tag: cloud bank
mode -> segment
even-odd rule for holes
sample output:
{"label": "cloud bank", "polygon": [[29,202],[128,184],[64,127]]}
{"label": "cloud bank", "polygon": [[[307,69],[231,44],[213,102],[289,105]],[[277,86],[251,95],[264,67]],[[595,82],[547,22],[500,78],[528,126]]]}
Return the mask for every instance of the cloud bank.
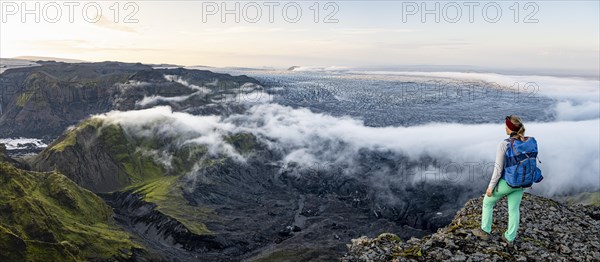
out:
{"label": "cloud bank", "polygon": [[[489,181],[497,144],[506,137],[503,124],[458,124],[436,123],[407,127],[368,127],[361,121],[347,117],[338,117],[312,112],[307,109],[296,109],[275,104],[260,104],[252,107],[245,113],[227,117],[209,116],[197,116],[173,111],[168,107],[159,107],[143,110],[123,112],[116,111],[99,116],[109,122],[120,124],[130,135],[172,137],[178,145],[193,143],[206,145],[211,154],[226,154],[241,162],[245,160],[235,149],[224,141],[224,136],[231,133],[248,132],[255,135],[272,150],[280,152],[284,157],[278,160],[286,166],[292,164],[310,168],[315,166],[336,167],[346,175],[356,175],[360,163],[356,162],[365,151],[403,155],[415,161],[427,156],[438,160],[439,165],[433,168],[441,172],[454,173],[450,176],[436,176],[442,180],[447,179],[454,183],[461,183],[468,187],[474,184],[473,179],[485,182]],[[600,119],[587,120],[538,123],[526,123],[527,135],[536,137],[539,142],[541,167],[546,178],[542,183],[535,185],[533,192],[549,196],[584,189],[600,190],[600,137]],[[469,166],[477,166],[472,171]],[[389,176],[397,175],[390,172]]]}

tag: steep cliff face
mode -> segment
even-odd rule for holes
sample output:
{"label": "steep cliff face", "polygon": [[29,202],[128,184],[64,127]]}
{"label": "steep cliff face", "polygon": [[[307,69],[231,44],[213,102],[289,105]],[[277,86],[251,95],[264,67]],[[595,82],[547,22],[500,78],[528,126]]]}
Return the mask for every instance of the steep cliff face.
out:
{"label": "steep cliff face", "polygon": [[42,138],[54,138],[60,135],[67,127],[75,124],[91,115],[116,110],[128,110],[161,104],[170,104],[177,110],[190,110],[196,113],[225,113],[229,111],[235,111],[238,105],[234,104],[230,106],[216,105],[210,106],[214,100],[227,95],[243,93],[246,86],[258,86],[258,81],[245,76],[233,76],[200,70],[172,69],[153,69],[148,65],[111,62],[95,63],[76,63],[72,64],[52,62],[40,62],[41,66],[26,68],[8,69],[0,75],[0,137],[20,136]]}
{"label": "steep cliff face", "polygon": [[0,162],[0,260],[5,261],[73,261],[106,260],[129,260],[146,253],[140,244],[136,243],[129,234],[119,228],[112,219],[112,213],[110,207],[94,194],[81,188],[59,173],[40,173],[21,170],[5,162]]}
{"label": "steep cliff face", "polygon": [[597,261],[600,256],[600,208],[592,206],[567,205],[548,199],[525,193],[521,208],[521,223],[516,241],[511,246],[499,239],[506,228],[507,220],[507,207],[505,199],[498,202],[494,212],[494,225],[492,229],[492,237],[488,242],[479,239],[471,233],[471,229],[479,227],[480,223],[482,197],[469,200],[462,209],[458,212],[450,225],[440,229],[435,233],[421,239],[413,238],[406,241],[393,234],[383,234],[376,238],[372,239],[365,237],[354,239],[349,245],[349,252],[343,257],[341,261],[391,261],[397,259],[401,261],[560,261]]}
{"label": "steep cliff face", "polygon": [[137,145],[127,136],[119,125],[104,125],[102,121],[92,118],[84,122],[67,132],[47,148],[31,160],[31,165],[35,170],[44,171],[58,170],[79,185],[94,192],[108,192],[122,189],[130,185],[161,176],[163,171],[151,158],[143,156],[141,152],[137,151]]}

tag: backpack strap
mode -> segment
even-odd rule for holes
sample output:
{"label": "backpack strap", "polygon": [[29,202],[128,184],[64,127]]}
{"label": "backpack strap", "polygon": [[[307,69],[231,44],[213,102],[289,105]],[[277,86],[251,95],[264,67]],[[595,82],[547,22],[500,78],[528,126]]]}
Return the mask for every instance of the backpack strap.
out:
{"label": "backpack strap", "polygon": [[[508,138],[503,141],[505,141],[511,145],[512,147],[513,141],[515,139],[511,138]],[[497,183],[494,189],[497,192],[499,192],[499,184]],[[504,166],[502,172],[502,177],[504,177],[504,171],[505,173]],[[513,152],[514,150],[514,145],[513,147]],[[505,152],[505,156],[506,158],[506,153]],[[506,159],[504,160],[507,161]]]}
{"label": "backpack strap", "polygon": [[510,144],[512,148],[513,152],[515,155],[516,158],[518,156],[518,152],[515,150],[514,145],[514,138],[510,138]]}

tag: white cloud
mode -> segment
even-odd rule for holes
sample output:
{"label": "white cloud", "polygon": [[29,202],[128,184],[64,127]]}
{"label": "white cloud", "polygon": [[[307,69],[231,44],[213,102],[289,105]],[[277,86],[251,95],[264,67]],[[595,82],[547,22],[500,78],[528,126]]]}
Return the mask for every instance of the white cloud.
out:
{"label": "white cloud", "polygon": [[[154,136],[176,138],[177,144],[194,143],[207,145],[211,154],[227,154],[240,161],[245,159],[222,139],[227,133],[248,132],[253,133],[272,149],[284,154],[283,164],[295,163],[308,169],[316,165],[342,167],[342,173],[354,176],[360,149],[406,155],[415,161],[425,155],[442,161],[450,161],[460,166],[475,162],[483,166],[492,165],[497,144],[506,137],[503,124],[452,124],[432,123],[420,126],[404,127],[367,127],[360,121],[347,117],[336,117],[312,112],[307,109],[296,109],[274,104],[255,105],[245,114],[223,118],[215,116],[197,116],[171,111],[170,107],[160,107],[144,110],[124,112],[113,112],[100,116],[110,122],[121,124],[129,134],[140,136]],[[537,193],[548,195],[562,193],[587,186],[598,188],[600,170],[599,139],[600,119],[573,122],[566,121],[543,123],[526,123],[527,134],[539,140],[541,167],[546,178],[541,184],[534,186]],[[474,183],[465,175],[453,183],[462,183],[467,187]],[[491,169],[489,173],[474,174],[476,178],[487,180],[491,175]]]}

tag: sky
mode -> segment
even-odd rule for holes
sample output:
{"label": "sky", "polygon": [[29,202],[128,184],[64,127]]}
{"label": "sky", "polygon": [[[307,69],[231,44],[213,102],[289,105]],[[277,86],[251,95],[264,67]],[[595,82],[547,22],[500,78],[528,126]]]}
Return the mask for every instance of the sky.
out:
{"label": "sky", "polygon": [[92,4],[54,1],[12,1],[0,0],[0,57],[37,56],[68,58],[89,61],[119,61],[187,65],[262,67],[286,67],[296,65],[342,66],[463,65],[478,67],[532,69],[554,69],[598,73],[600,64],[600,1],[538,1],[528,5],[524,2],[508,1],[489,2],[485,1],[456,2],[432,1],[272,1],[268,2],[234,1],[96,1]]}

